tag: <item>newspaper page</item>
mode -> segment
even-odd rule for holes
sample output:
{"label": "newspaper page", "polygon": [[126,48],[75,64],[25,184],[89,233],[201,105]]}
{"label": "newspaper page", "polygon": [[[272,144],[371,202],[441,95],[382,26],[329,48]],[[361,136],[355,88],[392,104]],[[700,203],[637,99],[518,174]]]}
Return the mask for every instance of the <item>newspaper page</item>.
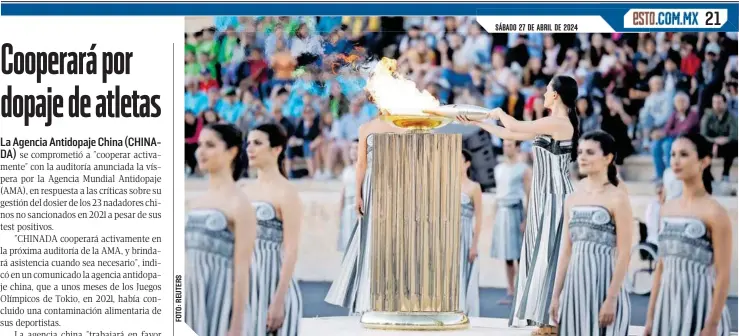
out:
{"label": "newspaper page", "polygon": [[428,334],[505,336],[598,334],[619,335],[735,335],[739,325],[737,247],[737,69],[739,9],[736,4],[455,2],[1,2],[0,11],[0,336],[315,336]]}
{"label": "newspaper page", "polygon": [[178,218],[182,222],[182,211],[174,211],[175,176],[182,176],[172,163],[182,154],[175,149],[175,134],[181,134],[181,127],[173,127],[174,107],[182,105],[179,92],[175,93],[173,83],[181,80],[181,67],[174,59],[182,59],[181,46],[168,42],[181,33],[181,18],[160,18],[156,19],[84,17],[73,19],[56,17],[28,18],[2,16],[0,31],[17,33],[4,33],[0,49],[2,54],[0,144],[0,286],[0,335],[79,335],[83,336],[134,335],[172,335],[173,306],[174,300],[174,236],[172,223]]}

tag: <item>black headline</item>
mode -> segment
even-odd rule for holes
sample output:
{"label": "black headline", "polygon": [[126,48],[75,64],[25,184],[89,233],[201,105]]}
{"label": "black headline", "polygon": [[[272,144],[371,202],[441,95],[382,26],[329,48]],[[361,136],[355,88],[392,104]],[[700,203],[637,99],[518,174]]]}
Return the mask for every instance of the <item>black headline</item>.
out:
{"label": "black headline", "polygon": [[[111,86],[106,94],[90,95],[82,93],[79,85],[74,85],[74,93],[66,97],[53,93],[52,86],[47,86],[44,93],[34,94],[14,94],[12,85],[8,85],[0,94],[0,117],[5,118],[24,118],[25,126],[29,126],[32,119],[37,118],[45,120],[44,126],[51,127],[53,119],[67,116],[71,118],[158,118],[161,114],[160,95],[143,94],[135,90],[124,93],[119,85]],[[46,75],[66,75],[70,76],[99,75],[102,83],[107,84],[111,77],[117,75],[130,75],[133,52],[100,52],[101,56],[94,51],[96,44],[91,45],[89,51],[79,52],[27,52],[15,51],[11,43],[4,43],[0,48],[0,72],[5,76],[34,76],[37,84],[41,84]]]}

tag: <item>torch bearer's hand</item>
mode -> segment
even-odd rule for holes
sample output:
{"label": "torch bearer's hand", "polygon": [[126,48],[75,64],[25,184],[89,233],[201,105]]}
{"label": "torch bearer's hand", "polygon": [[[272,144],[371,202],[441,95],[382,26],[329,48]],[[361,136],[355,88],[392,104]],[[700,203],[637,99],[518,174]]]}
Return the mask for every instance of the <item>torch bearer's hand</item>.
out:
{"label": "torch bearer's hand", "polygon": [[489,119],[498,120],[500,119],[499,115],[501,114],[499,113],[504,113],[502,109],[498,107],[498,108],[493,109],[493,111],[492,111],[487,114],[487,118]]}
{"label": "torch bearer's hand", "polygon": [[455,117],[458,122],[462,124],[471,125],[479,125],[480,123],[479,121],[471,120],[465,116],[463,115],[459,115]]}
{"label": "torch bearer's hand", "polygon": [[474,262],[477,258],[478,257],[478,253],[477,246],[473,244],[470,249],[469,252],[468,256],[468,260],[470,263]]}
{"label": "torch bearer's hand", "polygon": [[355,208],[359,216],[364,216],[363,201],[361,196],[357,196],[356,198],[355,196]]}

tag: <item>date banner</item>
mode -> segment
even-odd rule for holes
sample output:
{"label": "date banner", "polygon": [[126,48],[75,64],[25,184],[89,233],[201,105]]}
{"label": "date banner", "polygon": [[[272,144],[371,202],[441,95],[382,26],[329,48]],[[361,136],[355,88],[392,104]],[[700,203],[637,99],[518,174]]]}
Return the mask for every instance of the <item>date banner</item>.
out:
{"label": "date banner", "polygon": [[588,33],[598,32],[603,33],[616,31],[601,17],[599,16],[477,16],[477,22],[489,33],[515,32],[520,33],[575,33],[579,32]]}

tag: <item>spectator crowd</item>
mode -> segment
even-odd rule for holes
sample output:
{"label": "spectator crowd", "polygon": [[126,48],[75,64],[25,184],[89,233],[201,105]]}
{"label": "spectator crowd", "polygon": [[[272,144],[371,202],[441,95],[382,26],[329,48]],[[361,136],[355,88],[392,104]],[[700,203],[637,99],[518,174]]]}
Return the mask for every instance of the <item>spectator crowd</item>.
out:
{"label": "spectator crowd", "polygon": [[[198,174],[194,155],[199,131],[205,124],[223,122],[235,124],[245,133],[262,122],[278,122],[284,127],[289,137],[285,167],[292,178],[332,179],[350,162],[349,147],[358,136],[358,127],[377,115],[377,108],[369,101],[363,89],[367,74],[363,67],[370,61],[385,57],[397,58],[399,72],[436,97],[442,103],[474,104],[490,108],[499,107],[517,119],[534,120],[548,115],[543,104],[543,94],[550,79],[558,75],[573,76],[581,86],[576,106],[582,132],[601,129],[611,134],[618,142],[617,165],[622,165],[626,157],[636,154],[650,155],[658,180],[669,166],[670,145],[677,136],[690,132],[700,132],[714,144],[714,156],[722,158],[724,163],[721,179],[727,182],[732,163],[737,155],[737,33],[581,33],[553,34],[487,33],[470,17],[247,17],[223,16],[214,18],[213,26],[185,34],[185,95],[186,163],[191,174]],[[494,139],[495,147],[503,146],[498,139]]]}

